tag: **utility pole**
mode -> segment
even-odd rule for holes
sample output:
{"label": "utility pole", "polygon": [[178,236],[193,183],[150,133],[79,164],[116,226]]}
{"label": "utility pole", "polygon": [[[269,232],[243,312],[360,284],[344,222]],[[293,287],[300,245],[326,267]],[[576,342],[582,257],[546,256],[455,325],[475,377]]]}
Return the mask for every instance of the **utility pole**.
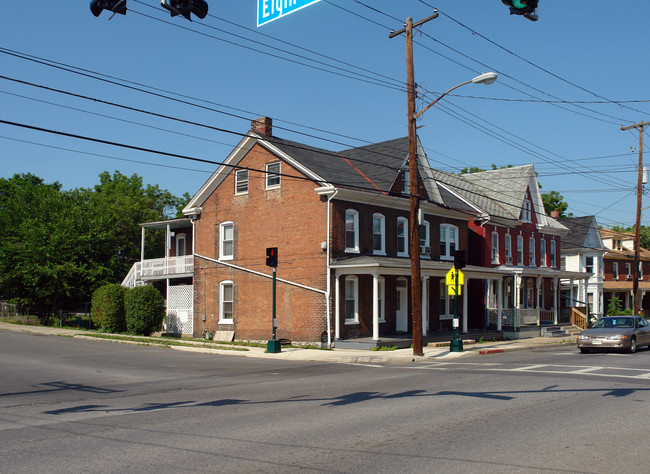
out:
{"label": "utility pole", "polygon": [[639,284],[638,279],[639,275],[640,255],[640,232],[641,216],[643,176],[643,137],[644,127],[649,126],[650,122],[644,122],[642,121],[637,124],[621,127],[623,131],[634,129],[639,129],[639,150],[638,169],[637,192],[636,222],[635,229],[635,250],[633,272],[633,311],[636,316],[640,311],[639,293],[638,288]]}
{"label": "utility pole", "polygon": [[406,21],[405,28],[390,33],[389,38],[405,33],[406,41],[407,89],[408,136],[409,154],[409,183],[410,205],[409,228],[409,253],[411,265],[411,300],[412,322],[413,356],[423,356],[422,346],[421,279],[418,212],[419,206],[419,180],[416,144],[415,90],[413,51],[413,28],[421,25],[438,17],[437,10],[433,15],[415,23],[415,25],[411,16]]}

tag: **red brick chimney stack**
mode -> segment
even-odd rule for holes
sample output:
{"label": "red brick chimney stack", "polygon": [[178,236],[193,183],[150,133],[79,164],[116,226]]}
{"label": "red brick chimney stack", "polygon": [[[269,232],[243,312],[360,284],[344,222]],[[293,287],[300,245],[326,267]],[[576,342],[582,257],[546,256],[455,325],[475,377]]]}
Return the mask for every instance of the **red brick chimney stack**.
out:
{"label": "red brick chimney stack", "polygon": [[560,212],[556,210],[552,210],[554,211],[551,211],[551,217],[555,219],[559,219],[560,217]]}
{"label": "red brick chimney stack", "polygon": [[272,118],[268,117],[262,117],[251,121],[251,130],[255,132],[268,137],[272,137]]}

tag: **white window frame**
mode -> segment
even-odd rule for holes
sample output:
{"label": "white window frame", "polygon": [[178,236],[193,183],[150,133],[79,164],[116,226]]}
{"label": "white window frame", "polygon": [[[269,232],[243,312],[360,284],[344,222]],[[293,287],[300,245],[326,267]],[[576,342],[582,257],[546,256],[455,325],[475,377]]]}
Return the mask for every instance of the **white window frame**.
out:
{"label": "white window frame", "polygon": [[523,240],[523,236],[518,234],[517,239],[517,265],[524,266],[524,255]]}
{"label": "white window frame", "polygon": [[626,273],[626,278],[627,280],[631,280],[632,276],[631,271],[631,264],[628,262],[625,263]]}
{"label": "white window frame", "polygon": [[[454,225],[450,224],[440,224],[440,243],[441,249],[440,260],[454,260],[454,250],[458,250],[459,242],[459,236],[458,227]],[[451,247],[452,240],[451,236],[453,230],[454,236],[453,240],[454,248],[452,252]],[[444,253],[441,251],[444,243]],[[443,232],[444,234],[444,240],[443,237]]]}
{"label": "white window frame", "polygon": [[544,239],[540,239],[540,266],[543,267],[547,267],[547,263],[546,258],[547,258],[546,251],[546,240]]}
{"label": "white window frame", "polygon": [[[249,169],[241,169],[235,171],[235,195],[243,195],[248,194],[249,190]],[[245,189],[240,190],[240,186],[243,189],[245,185]]]}
{"label": "white window frame", "polygon": [[526,199],[524,199],[522,207],[521,218],[521,220],[525,222],[530,223],[532,222],[532,204],[530,200]]}
{"label": "white window frame", "polygon": [[530,236],[529,241],[529,253],[528,266],[534,267],[536,266],[535,257],[535,251],[536,247],[535,242],[535,238]]}
{"label": "white window frame", "polygon": [[[176,234],[175,239],[175,256],[177,257],[182,256],[186,256],[187,254],[187,238],[185,233],[179,233],[181,234]],[[182,249],[183,247],[183,253],[178,251],[182,248],[181,247],[180,243],[183,242]]]}
{"label": "white window frame", "polygon": [[[439,310],[439,320],[449,320],[453,319],[454,315],[454,296],[448,295],[448,288],[446,282],[443,277],[440,281],[440,287]],[[440,305],[444,304],[445,310],[443,314],[440,310]]]}
{"label": "white window frame", "polygon": [[[373,213],[373,255],[386,255],[385,224],[386,220],[384,215],[380,213]],[[375,248],[375,237],[379,235],[380,244],[380,248]],[[379,233],[375,233],[375,222],[379,222]]]}
{"label": "white window frame", "polygon": [[557,266],[557,256],[556,258],[557,253],[556,242],[555,240],[551,240],[550,245],[550,249],[551,267],[556,268]]}
{"label": "white window frame", "polygon": [[409,195],[410,193],[410,174],[409,170],[401,170],[400,172],[401,184],[401,191],[400,189],[401,194],[405,195]]}
{"label": "white window frame", "polygon": [[[408,251],[409,249],[409,228],[408,219],[402,217],[398,217],[396,223],[396,240],[397,256],[408,257],[409,255]],[[401,252],[399,243],[401,238],[403,238],[404,243],[404,247]],[[400,236],[400,226],[403,225],[404,233],[403,237]]]}
{"label": "white window frame", "polygon": [[[267,190],[279,188],[281,185],[281,161],[274,161],[276,162],[267,163],[265,166],[266,176],[265,181]],[[270,169],[277,166],[277,171]]]}
{"label": "white window frame", "polygon": [[[344,232],[345,252],[350,253],[359,253],[359,214],[357,210],[351,209],[346,209],[345,214],[345,227]],[[348,235],[349,231],[353,233],[353,239],[352,246],[348,246]],[[350,230],[348,227],[349,223],[351,223],[352,227]]]}
{"label": "white window frame", "polygon": [[505,264],[510,266],[513,262],[512,249],[512,244],[511,235],[507,233],[507,234],[504,235],[504,244]]}
{"label": "white window frame", "polygon": [[[345,324],[358,324],[359,320],[359,304],[358,281],[358,277],[353,275],[349,276],[346,276],[344,280],[344,289],[345,293],[344,308]],[[353,302],[353,318],[348,318],[348,303],[349,301]],[[348,283],[350,283],[351,288],[349,288]]]}
{"label": "white window frame", "polygon": [[[234,223],[231,221],[225,221],[220,224],[219,237],[219,260],[234,260]],[[228,227],[231,229],[232,237],[228,241],[226,238],[226,230]],[[226,244],[230,242],[232,249],[231,253],[226,253],[225,250]]]}
{"label": "white window frame", "polygon": [[[584,261],[584,266],[585,272],[591,273],[595,273],[595,263],[596,259],[592,256],[585,256]],[[588,259],[591,259],[591,265],[588,264]],[[589,271],[589,266],[591,266],[591,271]]]}
{"label": "white window frame", "polygon": [[638,280],[643,280],[643,262],[641,259],[639,262],[638,276]]}
{"label": "white window frame", "polygon": [[[427,247],[431,248],[430,243],[430,223],[425,220],[422,224],[419,229],[419,237],[420,255],[423,256],[430,257],[430,251],[425,253],[421,247]],[[424,232],[424,238],[423,240],[422,232]]]}
{"label": "white window frame", "polygon": [[618,262],[613,262],[612,267],[613,280],[618,280],[619,278],[618,266]]}
{"label": "white window frame", "polygon": [[491,234],[491,264],[500,264],[499,251],[499,236],[497,231],[493,231]]}
{"label": "white window frame", "polygon": [[[233,281],[226,280],[221,282],[220,283],[219,310],[219,324],[234,324],[234,285]],[[231,290],[232,300],[226,301],[224,295],[226,286],[230,286]],[[225,317],[226,312],[225,309],[225,303],[230,303],[231,307],[230,318]]]}

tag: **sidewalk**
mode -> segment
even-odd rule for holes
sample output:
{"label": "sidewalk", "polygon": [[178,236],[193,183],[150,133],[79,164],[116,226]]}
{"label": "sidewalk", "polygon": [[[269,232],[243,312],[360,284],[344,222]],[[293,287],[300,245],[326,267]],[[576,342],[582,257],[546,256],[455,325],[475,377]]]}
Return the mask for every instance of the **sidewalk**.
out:
{"label": "sidewalk", "polygon": [[[524,339],[504,341],[495,341],[480,343],[475,343],[468,341],[463,342],[464,352],[450,352],[448,347],[425,346],[423,350],[424,354],[421,358],[413,356],[412,349],[400,349],[392,351],[377,351],[350,349],[337,349],[327,350],[292,348],[283,348],[281,352],[275,354],[267,353],[265,348],[245,346],[245,350],[233,350],[207,347],[201,342],[184,341],[189,346],[167,346],[172,349],[186,351],[234,356],[285,360],[308,361],[323,361],[347,363],[380,364],[405,364],[429,360],[451,359],[472,356],[486,355],[505,352],[540,349],[548,347],[565,346],[575,348],[575,339],[569,338],[534,337]],[[0,330],[47,335],[54,335],[92,339],[100,341],[111,341],[92,337],[94,333],[90,331],[50,327],[22,325],[0,322]],[[142,340],[136,344],[146,343],[147,337]],[[128,341],[118,341],[122,343],[128,343]]]}

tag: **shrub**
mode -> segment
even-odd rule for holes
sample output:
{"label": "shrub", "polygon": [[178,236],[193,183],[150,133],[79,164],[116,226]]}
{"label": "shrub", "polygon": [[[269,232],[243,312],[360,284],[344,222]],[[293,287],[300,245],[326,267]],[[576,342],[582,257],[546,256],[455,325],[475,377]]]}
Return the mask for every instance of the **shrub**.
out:
{"label": "shrub", "polygon": [[124,301],[126,289],[118,284],[108,284],[99,288],[93,293],[91,301],[91,316],[94,325],[108,332],[123,332],[126,328],[125,310]]}
{"label": "shrub", "polygon": [[147,336],[160,329],[165,315],[164,303],[164,299],[161,293],[155,288],[151,286],[140,286],[132,289],[126,292],[125,300],[126,325],[128,333]]}

